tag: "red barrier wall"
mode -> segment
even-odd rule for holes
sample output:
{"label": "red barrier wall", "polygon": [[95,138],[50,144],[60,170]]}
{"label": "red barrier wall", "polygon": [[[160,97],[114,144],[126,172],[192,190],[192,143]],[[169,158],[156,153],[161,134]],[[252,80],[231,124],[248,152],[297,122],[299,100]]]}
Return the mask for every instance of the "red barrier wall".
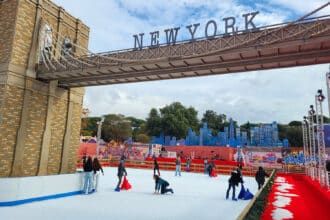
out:
{"label": "red barrier wall", "polygon": [[185,158],[190,156],[193,151],[194,153],[194,158],[197,159],[204,159],[206,158],[210,160],[218,160],[233,161],[233,156],[236,151],[236,149],[229,147],[225,147],[205,146],[167,146],[164,148],[168,151],[173,151],[177,152],[178,155],[181,155],[180,152],[183,152],[183,157],[186,157]]}
{"label": "red barrier wall", "polygon": [[78,155],[77,155],[79,160],[81,160],[83,155],[95,155],[96,153],[96,148],[97,144],[95,143],[80,143],[78,151]]}

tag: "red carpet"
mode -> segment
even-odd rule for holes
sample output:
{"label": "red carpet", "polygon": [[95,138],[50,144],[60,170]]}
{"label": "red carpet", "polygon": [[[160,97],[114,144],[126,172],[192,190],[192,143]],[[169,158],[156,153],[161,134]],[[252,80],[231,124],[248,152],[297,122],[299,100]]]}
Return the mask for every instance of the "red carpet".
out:
{"label": "red carpet", "polygon": [[313,181],[308,177],[304,175],[294,174],[281,174],[276,177],[272,190],[270,193],[268,201],[269,203],[261,219],[266,220],[294,219],[303,220],[315,219],[316,220],[330,220],[330,192],[320,187],[318,183]]}

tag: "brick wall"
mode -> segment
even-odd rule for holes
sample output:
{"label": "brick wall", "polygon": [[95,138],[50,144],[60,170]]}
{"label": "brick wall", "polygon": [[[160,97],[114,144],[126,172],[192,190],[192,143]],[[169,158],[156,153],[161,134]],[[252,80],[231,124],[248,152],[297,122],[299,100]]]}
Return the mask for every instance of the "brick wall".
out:
{"label": "brick wall", "polygon": [[51,145],[49,150],[48,171],[49,174],[55,174],[59,172],[60,171],[60,167],[61,157],[63,145],[63,140],[65,133],[66,120],[67,112],[67,100],[63,98],[62,99],[58,98],[55,98],[54,103],[53,110],[52,108],[53,114],[53,116],[51,126]]}
{"label": "brick wall", "polygon": [[76,168],[77,157],[79,146],[80,140],[81,120],[82,102],[80,103],[75,103],[73,109],[73,115],[71,127],[71,138],[70,149],[68,167],[69,173],[71,173],[75,172]]}
{"label": "brick wall", "polygon": [[28,124],[26,133],[24,155],[24,159],[26,162],[23,167],[23,176],[32,176],[37,174],[40,157],[41,146],[43,137],[43,133],[45,125],[46,116],[47,108],[47,96],[43,94],[33,91],[31,95],[28,115],[27,124]]}
{"label": "brick wall", "polygon": [[[64,141],[67,123],[68,109],[68,102],[73,102],[72,113],[72,118],[68,120],[71,126],[70,141],[68,161],[68,173],[73,173],[76,169],[76,161],[79,141],[83,92],[79,92],[74,95],[74,100],[68,100],[68,90],[57,88],[55,94],[49,95],[49,87],[48,83],[41,82],[33,78],[33,74],[25,78],[27,63],[30,58],[37,61],[38,51],[30,50],[33,43],[33,34],[37,10],[37,0],[10,0],[0,4],[0,66],[2,69],[0,75],[0,177],[11,176],[16,157],[23,162],[20,171],[16,172],[13,176],[31,176],[38,175],[39,164],[47,166],[47,174],[57,174],[60,172]],[[72,42],[76,42],[87,48],[88,40],[89,28],[81,22],[56,5],[47,0],[42,0],[41,13],[42,20],[52,26],[53,34],[53,39],[55,39],[57,29],[61,30],[61,35],[70,37]],[[46,164],[41,164],[42,147],[44,139],[44,134],[47,123],[50,123],[50,140],[49,151],[44,151],[48,154]],[[22,147],[15,150],[17,143],[17,137],[18,131],[23,131],[19,134],[24,134]],[[28,97],[28,104],[24,105],[24,97]],[[23,152],[23,157],[15,156],[18,152]],[[21,119],[23,108],[26,116]],[[57,18],[62,12],[62,19]],[[49,97],[52,97],[53,102],[49,102]],[[86,51],[76,51],[82,54]],[[29,57],[32,51],[33,57]],[[58,45],[63,45],[60,41]]]}
{"label": "brick wall", "polygon": [[16,14],[17,5],[17,1],[6,1],[2,3],[0,3],[0,50],[0,64],[3,63],[8,63],[10,59],[10,54],[12,49],[12,45],[14,33]]}
{"label": "brick wall", "polygon": [[34,6],[34,4],[27,0],[19,0],[18,15],[16,21],[16,23],[13,49],[12,54],[12,58],[11,63],[25,67],[27,64],[29,54],[32,40],[32,36],[34,28],[35,17],[36,13],[36,9]]}
{"label": "brick wall", "polygon": [[2,97],[5,97],[3,101],[2,112],[2,119],[0,125],[0,142],[1,146],[0,155],[0,176],[9,176],[10,172],[11,172],[14,149],[15,148],[17,131],[19,127],[22,103],[23,99],[23,92],[22,90],[10,85],[7,85],[6,93],[0,93]]}

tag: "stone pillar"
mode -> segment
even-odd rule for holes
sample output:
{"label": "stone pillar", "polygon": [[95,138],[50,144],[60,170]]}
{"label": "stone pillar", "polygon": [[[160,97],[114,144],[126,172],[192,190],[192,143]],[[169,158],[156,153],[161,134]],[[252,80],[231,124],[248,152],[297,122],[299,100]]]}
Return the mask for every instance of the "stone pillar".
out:
{"label": "stone pillar", "polygon": [[49,149],[51,145],[51,135],[52,137],[51,130],[51,121],[53,120],[53,116],[52,109],[54,106],[54,102],[55,92],[57,85],[57,81],[53,81],[49,83],[49,85],[47,111],[46,119],[45,128],[43,135],[43,137],[41,149],[40,159],[38,171],[38,175],[47,175],[48,173],[48,165],[49,153]]}
{"label": "stone pillar", "polygon": [[43,82],[38,80],[36,70],[39,50],[39,30],[41,26],[41,20],[52,26],[56,57],[60,56],[62,41],[56,42],[56,34],[64,36],[74,36],[77,42],[81,43],[81,47],[87,47],[89,28],[58,6],[47,0],[11,0],[9,1],[0,1],[0,134],[0,177],[14,176],[18,177],[25,176],[48,175],[63,173],[74,173],[76,169],[77,155],[79,143],[82,103],[84,92],[82,88],[72,89],[57,87],[57,82]]}

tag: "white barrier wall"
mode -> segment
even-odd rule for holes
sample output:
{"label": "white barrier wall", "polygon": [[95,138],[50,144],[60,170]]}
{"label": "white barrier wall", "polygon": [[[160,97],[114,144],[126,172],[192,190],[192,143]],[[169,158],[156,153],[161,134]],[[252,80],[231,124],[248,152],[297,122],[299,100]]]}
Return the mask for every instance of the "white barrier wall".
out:
{"label": "white barrier wall", "polygon": [[51,199],[79,194],[80,194],[82,188],[83,178],[83,173],[77,173],[73,174],[66,174],[46,176],[22,177],[4,178],[0,178],[0,206],[7,206],[23,204],[28,202],[39,201],[47,199]]}

